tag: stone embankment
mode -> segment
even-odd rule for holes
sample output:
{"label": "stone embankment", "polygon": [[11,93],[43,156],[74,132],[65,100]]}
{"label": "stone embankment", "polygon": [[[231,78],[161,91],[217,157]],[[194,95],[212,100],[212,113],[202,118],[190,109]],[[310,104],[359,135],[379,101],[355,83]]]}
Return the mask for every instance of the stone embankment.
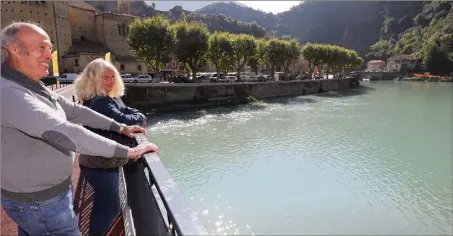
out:
{"label": "stone embankment", "polygon": [[247,83],[202,83],[198,84],[184,83],[135,84],[126,84],[127,91],[123,101],[129,106],[146,111],[155,109],[165,111],[218,106],[229,105],[244,104],[251,100],[250,98],[261,99],[289,96],[294,96],[320,93],[330,91],[354,89],[359,87],[359,81],[356,79],[330,79],[326,80],[288,81]]}

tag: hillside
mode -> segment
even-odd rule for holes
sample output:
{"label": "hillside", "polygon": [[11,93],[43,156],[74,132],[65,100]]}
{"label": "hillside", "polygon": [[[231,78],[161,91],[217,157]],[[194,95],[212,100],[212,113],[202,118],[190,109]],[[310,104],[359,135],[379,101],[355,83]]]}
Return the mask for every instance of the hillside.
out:
{"label": "hillside", "polygon": [[[453,62],[453,2],[445,1],[345,1],[310,1],[301,3],[288,11],[277,14],[267,13],[233,2],[218,2],[209,4],[195,12],[174,8],[168,11],[158,11],[142,1],[132,1],[132,14],[142,16],[152,16],[158,14],[166,15],[173,22],[185,15],[189,19],[193,19],[204,22],[210,31],[227,31],[235,33],[248,33],[260,38],[266,34],[279,36],[290,35],[302,43],[310,42],[334,44],[355,50],[367,60],[374,59],[385,59],[390,56],[400,54],[411,54],[420,59],[433,58],[441,58],[433,64],[441,64],[449,67],[448,61]],[[89,3],[101,10],[116,11],[116,1],[90,1]]]}
{"label": "hillside", "polygon": [[[148,5],[143,1],[131,1],[131,14],[138,16],[153,16],[158,14],[163,15],[169,18],[172,23],[185,16],[189,20],[196,20],[205,23],[211,32],[218,31],[225,31],[235,33],[243,33],[250,34],[256,37],[263,37],[266,33],[266,29],[263,27],[253,22],[246,22],[220,14],[203,14],[203,13],[187,11],[179,7],[174,7],[168,11],[162,11],[154,9],[152,5]],[[106,11],[117,12],[117,1],[86,1],[100,11]]]}
{"label": "hillside", "polygon": [[275,26],[277,19],[275,15],[271,13],[266,13],[246,6],[244,5],[229,1],[231,2],[221,2],[210,4],[196,11],[203,14],[223,14],[230,17],[235,18],[241,21],[250,22],[256,22],[265,28],[269,31],[273,31]]}
{"label": "hillside", "polygon": [[155,3],[156,9],[163,11],[168,11],[177,5],[182,7],[184,9],[190,11],[195,11],[210,4],[215,3],[215,1],[150,1],[146,1],[147,4],[151,6],[153,2]]}
{"label": "hillside", "polygon": [[265,28],[270,33],[278,36],[285,35],[290,35],[302,42],[309,42],[330,43],[358,50],[361,54],[365,53],[370,45],[379,39],[379,34],[382,20],[380,13],[380,3],[367,1],[363,2],[355,1],[329,2],[319,1],[317,2],[308,2],[302,3],[285,12],[275,15],[271,13],[267,13],[247,7],[241,7],[236,4],[230,3],[213,3],[199,10],[200,13],[217,14],[224,14],[242,21],[254,21]]}
{"label": "hillside", "polygon": [[409,6],[402,8],[398,8],[392,7],[393,11],[386,14],[380,33],[380,40],[370,47],[370,55],[379,58],[383,58],[397,54],[412,54],[421,59],[425,57],[428,52],[429,47],[434,44],[447,54],[453,61],[453,2],[445,1],[438,1],[434,2],[414,2]]}

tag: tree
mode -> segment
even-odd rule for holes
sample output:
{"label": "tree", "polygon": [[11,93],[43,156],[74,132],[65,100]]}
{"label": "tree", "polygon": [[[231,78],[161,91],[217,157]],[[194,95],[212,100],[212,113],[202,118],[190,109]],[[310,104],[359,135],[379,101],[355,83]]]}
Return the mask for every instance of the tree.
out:
{"label": "tree", "polygon": [[240,73],[243,68],[249,61],[252,56],[255,55],[256,51],[256,44],[255,39],[253,36],[244,34],[237,34],[239,35],[235,35],[231,38],[232,52],[232,61],[233,67],[237,72],[238,80],[240,80]]}
{"label": "tree", "polygon": [[313,44],[307,43],[302,49],[302,54],[305,59],[309,61],[309,67],[312,75],[313,70],[315,66],[319,68],[324,67],[327,71],[327,73],[332,72],[335,74],[342,72],[344,73],[346,70],[359,67],[363,64],[363,59],[358,55],[356,51],[333,45],[319,44]]}
{"label": "tree", "polygon": [[310,76],[312,76],[314,71],[314,68],[317,67],[319,68],[320,62],[321,64],[321,59],[319,54],[318,52],[320,49],[321,45],[317,44],[314,44],[308,43],[302,47],[302,54],[304,58],[308,61],[309,64]]}
{"label": "tree", "polygon": [[192,78],[195,79],[197,71],[205,65],[207,61],[207,54],[209,47],[209,37],[206,25],[202,23],[198,22],[188,22],[184,19],[175,23],[172,27],[176,33],[176,44],[174,53],[180,62],[187,63],[191,70],[192,74]]}
{"label": "tree", "polygon": [[153,67],[155,72],[160,72],[162,64],[167,63],[171,60],[171,53],[175,43],[175,32],[170,26],[170,22],[162,16],[156,16],[140,20],[142,19],[136,19],[130,23],[130,32],[128,42],[135,57],[146,62]]}
{"label": "tree", "polygon": [[438,75],[445,75],[453,71],[452,66],[452,64],[449,59],[446,53],[440,50],[437,44],[431,44],[426,56],[425,55],[424,61],[425,67],[430,73]]}
{"label": "tree", "polygon": [[257,39],[255,40],[257,47],[255,53],[251,58],[252,64],[255,68],[254,67],[256,75],[258,73],[258,69],[261,65],[265,65],[266,67],[270,68],[270,65],[268,59],[267,53],[268,41],[264,39]]}
{"label": "tree", "polygon": [[381,40],[377,42],[369,47],[369,53],[365,56],[371,57],[375,59],[385,60],[386,59],[389,57],[394,46],[391,40]]}
{"label": "tree", "polygon": [[211,34],[209,38],[209,47],[208,56],[210,60],[216,68],[217,75],[219,76],[220,72],[227,72],[231,65],[232,45],[230,39],[232,35],[228,33],[222,33],[216,32]]}
{"label": "tree", "polygon": [[284,57],[285,57],[283,64],[285,76],[287,76],[288,71],[289,73],[289,68],[294,61],[300,58],[300,54],[301,54],[299,45],[297,41],[296,40],[292,40],[288,42],[287,42],[285,46],[285,53]]}
{"label": "tree", "polygon": [[287,52],[287,46],[285,41],[278,39],[272,39],[270,40],[269,40],[266,46],[265,52],[266,60],[268,61],[270,68],[271,74],[271,78],[274,78],[275,70],[281,67],[284,63],[287,56],[286,54]]}

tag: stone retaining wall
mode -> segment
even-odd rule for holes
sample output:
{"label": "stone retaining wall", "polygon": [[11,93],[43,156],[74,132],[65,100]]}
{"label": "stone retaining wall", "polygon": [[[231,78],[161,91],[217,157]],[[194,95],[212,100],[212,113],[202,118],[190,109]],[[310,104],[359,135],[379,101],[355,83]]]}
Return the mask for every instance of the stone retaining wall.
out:
{"label": "stone retaining wall", "polygon": [[191,108],[198,108],[210,106],[230,105],[246,103],[250,96],[259,99],[263,99],[277,97],[303,95],[338,90],[344,90],[358,88],[359,82],[355,79],[332,79],[328,80],[292,81],[265,82],[259,83],[206,83],[202,84],[178,83],[140,84],[126,84],[127,90],[126,95],[123,100],[129,106],[144,110],[154,109],[165,110],[175,110]]}

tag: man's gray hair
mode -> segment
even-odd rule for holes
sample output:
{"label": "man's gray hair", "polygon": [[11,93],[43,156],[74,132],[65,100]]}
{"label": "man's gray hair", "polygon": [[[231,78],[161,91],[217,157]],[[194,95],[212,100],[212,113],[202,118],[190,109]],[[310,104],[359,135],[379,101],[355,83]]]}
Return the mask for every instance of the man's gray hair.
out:
{"label": "man's gray hair", "polygon": [[3,29],[2,29],[0,34],[1,40],[1,63],[5,63],[9,56],[9,53],[7,49],[7,45],[8,43],[17,42],[17,39],[15,38],[16,34],[20,31],[21,28],[25,27],[29,27],[36,28],[36,27],[40,28],[41,27],[37,24],[32,22],[13,22],[7,26]]}

